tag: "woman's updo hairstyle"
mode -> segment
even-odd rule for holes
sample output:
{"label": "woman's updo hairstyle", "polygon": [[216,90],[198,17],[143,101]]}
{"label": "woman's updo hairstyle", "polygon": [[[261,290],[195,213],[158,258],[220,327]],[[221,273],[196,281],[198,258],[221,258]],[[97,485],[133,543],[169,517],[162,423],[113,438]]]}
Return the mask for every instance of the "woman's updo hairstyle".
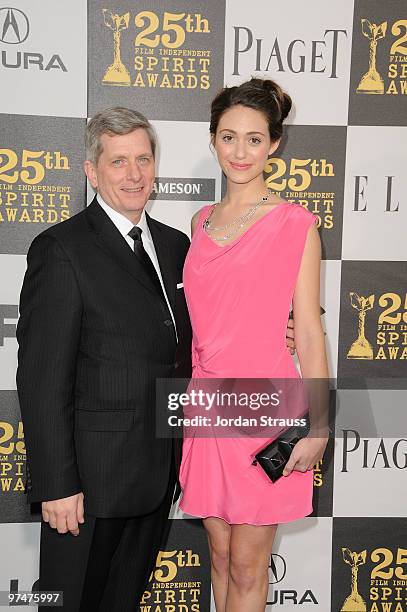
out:
{"label": "woman's updo hairstyle", "polygon": [[292,104],[290,96],[282,90],[280,86],[272,80],[257,78],[253,78],[238,86],[226,87],[219,92],[214,99],[211,106],[210,132],[214,138],[216,133],[220,119],[224,112],[236,105],[241,105],[262,112],[268,123],[269,132],[271,141],[273,142],[281,138],[283,129],[282,125],[284,120],[290,111]]}

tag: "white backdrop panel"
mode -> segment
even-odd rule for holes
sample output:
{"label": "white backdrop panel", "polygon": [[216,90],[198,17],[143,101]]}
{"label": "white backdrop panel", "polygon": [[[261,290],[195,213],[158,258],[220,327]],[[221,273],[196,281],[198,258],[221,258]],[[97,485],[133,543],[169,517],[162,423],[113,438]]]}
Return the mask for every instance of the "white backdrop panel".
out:
{"label": "white backdrop panel", "polygon": [[348,114],[348,98],[354,0],[327,2],[320,0],[310,3],[294,0],[284,3],[273,0],[257,0],[248,7],[247,3],[226,0],[225,56],[225,84],[230,85],[238,84],[253,76],[263,76],[277,81],[293,98],[296,110],[290,116],[289,122],[298,124],[319,125],[346,125]]}
{"label": "white backdrop panel", "polygon": [[396,143],[407,143],[407,127],[385,127],[354,126],[348,127],[346,168],[342,258],[346,260],[407,261],[407,250],[405,242],[405,229],[407,225],[407,208],[405,204],[407,188],[407,146],[399,147]]}
{"label": "white backdrop panel", "polygon": [[[19,302],[19,297],[22,283],[26,268],[26,255],[10,255],[0,254],[0,305],[13,306],[16,312]],[[0,390],[12,390],[16,389],[15,379],[17,363],[17,342],[12,328],[8,327],[5,334],[3,347],[0,343]],[[0,321],[0,325],[9,325],[14,326],[17,322],[17,318],[12,317]]]}
{"label": "white backdrop panel", "polygon": [[[18,591],[31,591],[34,582],[38,579],[39,571],[39,553],[40,531],[40,524],[36,523],[9,523],[5,524],[0,524],[0,537],[2,554],[0,556],[0,591],[10,591],[10,581],[14,580],[18,580]],[[33,611],[38,608],[31,607],[28,609]]]}
{"label": "white backdrop panel", "polygon": [[[407,517],[407,490],[405,484],[405,475],[407,445],[405,421],[405,412],[407,392],[403,390],[338,390],[338,412],[336,418],[336,433],[334,491],[334,517]],[[349,433],[343,434],[344,429]]]}
{"label": "white backdrop panel", "polygon": [[[220,169],[214,156],[210,150],[209,123],[203,122],[180,122],[154,121],[153,123],[158,135],[159,149],[157,163],[157,177],[189,178],[199,185],[199,179],[211,179],[215,184],[215,199],[220,199]],[[190,221],[193,214],[205,205],[213,202],[213,199],[197,201],[188,200],[182,195],[177,196],[177,199],[164,201],[157,194],[157,200],[149,206],[152,216],[169,225],[178,228],[190,236]]]}
{"label": "white backdrop panel", "polygon": [[0,100],[0,112],[5,113],[75,117],[87,117],[87,3],[80,0],[71,0],[67,3],[56,3],[52,0],[14,0],[12,14],[0,7],[0,50],[2,57],[1,75],[2,93]]}

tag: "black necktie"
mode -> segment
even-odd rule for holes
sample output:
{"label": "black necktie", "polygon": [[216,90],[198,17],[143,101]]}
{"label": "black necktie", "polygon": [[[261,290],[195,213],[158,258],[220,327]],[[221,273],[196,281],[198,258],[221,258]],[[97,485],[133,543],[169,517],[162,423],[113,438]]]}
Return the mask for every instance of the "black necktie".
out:
{"label": "black necktie", "polygon": [[155,268],[149,256],[145,250],[142,241],[141,237],[142,231],[138,226],[134,226],[130,232],[128,233],[129,237],[133,239],[134,243],[134,251],[139,260],[142,264],[145,270],[148,274],[153,283],[165,301],[165,299],[161,283],[159,277]]}

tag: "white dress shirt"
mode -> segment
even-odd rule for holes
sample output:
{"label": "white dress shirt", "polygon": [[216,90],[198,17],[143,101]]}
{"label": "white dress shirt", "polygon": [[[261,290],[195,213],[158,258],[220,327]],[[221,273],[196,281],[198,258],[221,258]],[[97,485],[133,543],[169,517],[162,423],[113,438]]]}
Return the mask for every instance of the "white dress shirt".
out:
{"label": "white dress shirt", "polygon": [[[158,275],[166,302],[173,322],[176,335],[177,336],[175,320],[168,298],[163,281],[161,272],[157,256],[152,238],[147,222],[145,211],[143,208],[140,220],[136,225],[142,230],[141,238],[144,249],[150,258]],[[135,225],[126,217],[108,205],[98,193],[96,197],[99,204],[109,217],[123,237],[134,253],[134,240],[128,234]]]}

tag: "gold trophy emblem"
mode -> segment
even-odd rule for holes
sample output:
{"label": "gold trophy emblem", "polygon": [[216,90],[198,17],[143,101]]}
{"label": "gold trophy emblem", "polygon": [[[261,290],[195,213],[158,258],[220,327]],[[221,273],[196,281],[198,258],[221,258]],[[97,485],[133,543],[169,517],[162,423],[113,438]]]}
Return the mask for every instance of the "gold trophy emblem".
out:
{"label": "gold trophy emblem", "polygon": [[342,548],[343,560],[351,566],[351,592],[344,602],[340,612],[366,612],[367,610],[366,604],[358,591],[358,586],[357,582],[358,578],[358,566],[366,563],[366,550],[359,553],[352,552],[347,548]]}
{"label": "gold trophy emblem", "polygon": [[113,13],[107,9],[103,9],[104,22],[106,26],[113,30],[114,48],[114,57],[113,62],[107,69],[103,79],[103,83],[108,83],[112,85],[130,86],[130,74],[126,67],[121,60],[120,45],[121,47],[121,31],[128,28],[129,25],[130,13],[127,13],[121,16]]}
{"label": "gold trophy emblem", "polygon": [[377,41],[386,36],[387,22],[384,22],[379,25],[373,24],[366,19],[362,19],[362,33],[370,40],[369,61],[369,69],[362,77],[357,88],[357,93],[374,94],[384,94],[384,83],[382,78],[376,68],[376,59]]}
{"label": "gold trophy emblem", "polygon": [[350,299],[352,307],[358,310],[359,315],[358,318],[358,337],[352,344],[347,354],[347,359],[373,359],[373,350],[372,346],[365,336],[365,319],[367,311],[373,308],[374,300],[374,294],[368,297],[358,296],[355,292],[350,292]]}

